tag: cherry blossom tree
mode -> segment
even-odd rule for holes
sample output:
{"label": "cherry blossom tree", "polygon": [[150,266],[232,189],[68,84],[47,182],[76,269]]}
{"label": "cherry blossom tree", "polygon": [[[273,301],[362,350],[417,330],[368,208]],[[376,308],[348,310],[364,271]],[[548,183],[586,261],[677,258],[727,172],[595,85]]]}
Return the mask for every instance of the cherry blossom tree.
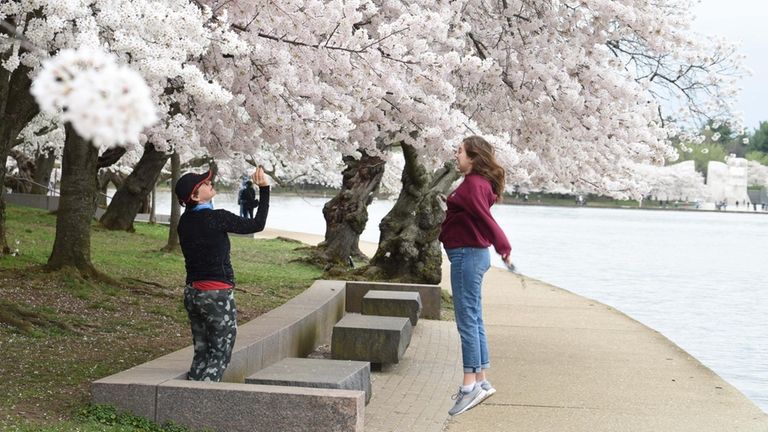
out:
{"label": "cherry blossom tree", "polygon": [[459,77],[464,90],[457,103],[487,130],[506,132],[523,158],[510,171],[510,182],[524,181],[540,187],[550,184],[588,184],[603,194],[636,197],[643,186],[632,173],[635,164],[659,164],[672,153],[666,138],[679,134],[685,127],[696,127],[706,118],[730,118],[736,79],[744,73],[733,45],[697,36],[689,29],[691,1],[625,1],[589,0],[576,3],[517,0],[486,2],[467,0],[462,13],[469,42],[482,62]]}
{"label": "cherry blossom tree", "polygon": [[642,174],[643,179],[649,185],[646,194],[661,200],[678,200],[707,199],[707,193],[703,175],[695,169],[693,161],[684,161],[679,163],[663,166],[643,165],[637,166],[637,171]]}
{"label": "cherry blossom tree", "polygon": [[[0,6],[6,29],[0,47],[5,72],[25,71],[6,82],[23,82],[44,57],[72,45],[104,46],[145,77],[161,118],[143,137],[157,152],[167,152],[189,137],[212,158],[271,165],[274,172],[312,162],[324,170],[337,169],[341,160],[346,167],[341,198],[328,203],[328,245],[340,244],[331,255],[344,259],[353,251],[367,204],[386,170],[370,170],[388,162],[395,147],[406,156],[400,204],[383,227],[376,265],[388,277],[400,277],[386,268],[420,273],[395,262],[393,256],[419,261],[440,255],[435,233],[442,215],[439,197],[450,185],[444,165],[463,136],[480,133],[492,142],[513,186],[590,188],[604,194],[639,197],[648,188],[636,166],[661,163],[672,154],[668,139],[697,118],[729,115],[734,81],[741,73],[738,56],[731,45],[698,39],[688,31],[690,1],[583,0],[577,4],[523,0],[400,1],[349,0],[225,1],[74,0],[67,2],[17,0]],[[15,104],[2,115],[15,116],[35,111]],[[0,138],[16,134],[16,130],[0,131]],[[408,251],[431,250],[419,257]],[[362,166],[373,175],[357,175]],[[351,220],[337,215],[357,213]],[[434,272],[439,266],[421,263]],[[397,215],[415,215],[414,221]]]}
{"label": "cherry blossom tree", "polygon": [[[16,17],[8,17],[11,4],[5,3],[0,5],[0,21],[6,25],[0,26],[0,186],[5,184],[6,162],[11,148],[20,132],[39,112],[39,108],[29,92],[31,81],[29,74],[33,68],[27,65],[20,65],[14,55],[21,48],[19,43],[11,44],[9,42],[16,32]],[[10,249],[6,240],[4,186],[0,191],[0,254],[4,255],[10,253]]]}
{"label": "cherry blossom tree", "polygon": [[[359,159],[384,154],[394,146],[412,146],[418,156],[412,161],[431,173],[447,160],[461,137],[472,132],[490,136],[513,184],[587,186],[610,195],[639,196],[646,187],[634,170],[637,163],[660,163],[672,153],[667,138],[688,115],[717,114],[728,109],[732,79],[740,73],[736,54],[728,44],[705,45],[689,36],[687,21],[689,2],[584,1],[576,5],[522,1],[483,2],[468,0],[461,2],[393,2],[339,1],[290,2],[277,7],[271,2],[226,2],[242,38],[253,47],[249,56],[231,59],[218,78],[244,98],[243,109],[259,124],[259,142],[298,149],[296,155],[337,153]],[[675,124],[661,111],[670,95],[680,97],[687,112],[674,112]],[[400,256],[404,249],[383,252],[382,256]],[[244,149],[260,143],[242,141]],[[362,199],[354,208],[366,206]]]}
{"label": "cherry blossom tree", "polygon": [[[312,155],[322,158],[328,167],[336,167],[341,159],[350,166],[339,198],[328,203],[324,212],[327,218],[327,239],[320,249],[330,247],[329,256],[343,263],[352,253],[367,218],[366,207],[385,170],[369,170],[387,163],[389,149],[404,143],[412,145],[435,162],[444,158],[434,150],[441,147],[446,155],[449,145],[465,132],[464,115],[451,107],[454,95],[445,78],[459,61],[444,62],[430,50],[430,43],[439,44],[447,54],[456,40],[445,18],[455,13],[445,4],[424,1],[408,5],[395,2],[379,5],[369,1],[313,1],[275,4],[271,2],[228,2],[226,6],[242,38],[253,47],[248,57],[229,58],[230,70],[222,70],[218,78],[236,94],[245,96],[243,107],[260,128],[257,140],[250,134],[235,134],[244,140],[232,145],[245,153],[260,145],[272,150],[288,165]],[[355,167],[366,167],[366,175],[356,175]]]}
{"label": "cherry blossom tree", "polygon": [[[450,82],[457,88],[454,105],[476,123],[478,133],[493,133],[504,141],[493,140],[510,182],[542,188],[564,185],[615,196],[640,198],[650,186],[636,167],[646,164],[660,164],[673,154],[668,139],[706,120],[732,118],[731,103],[735,94],[735,81],[744,73],[733,45],[693,36],[688,29],[690,2],[583,1],[576,5],[558,2],[509,1],[491,2],[469,0],[455,5],[459,10],[467,47],[474,55],[464,52],[462,66],[452,73]],[[381,252],[389,259],[419,248],[410,243],[396,250],[381,249],[387,243],[384,228],[375,263],[380,262]],[[408,212],[402,212],[392,220],[407,219]],[[427,261],[417,260],[424,269]]]}
{"label": "cherry blossom tree", "polygon": [[[32,77],[43,60],[63,49],[74,47],[86,47],[106,49],[137,70],[149,85],[152,97],[163,118],[173,116],[168,113],[175,103],[181,105],[185,113],[189,112],[188,99],[210,106],[226,104],[233,97],[230,93],[209,77],[190,60],[202,56],[215,42],[221,53],[238,50],[237,40],[227,29],[227,23],[212,15],[209,9],[187,0],[154,1],[100,0],[46,1],[12,0],[0,4],[0,52],[3,56],[1,81],[4,86],[4,115],[9,119],[0,123],[5,129],[0,136],[0,158],[4,159],[18,133],[37,112],[38,108],[29,92]],[[162,121],[150,132],[149,136],[163,135],[163,129],[171,129],[177,132],[175,139],[180,140],[189,135],[188,131],[198,125],[189,121],[187,130],[176,127],[173,121]],[[152,143],[158,151],[168,150],[168,139]],[[167,87],[181,87],[180,96],[167,95]],[[0,237],[4,238],[4,212],[0,211]],[[113,126],[107,122],[101,125],[108,130]],[[120,151],[113,151],[109,156],[117,156]]]}
{"label": "cherry blossom tree", "polygon": [[56,56],[45,61],[38,76],[32,86],[31,91],[43,111],[52,114],[58,114],[65,125],[66,137],[62,159],[61,195],[57,218],[56,235],[52,252],[47,266],[54,271],[68,266],[77,268],[83,275],[92,276],[97,274],[90,260],[90,222],[95,211],[97,187],[96,174],[100,163],[99,148],[110,149],[116,145],[137,140],[139,133],[157,120],[149,88],[138,73],[131,69],[117,64],[116,58],[100,51],[87,48],[76,50],[63,50]]}

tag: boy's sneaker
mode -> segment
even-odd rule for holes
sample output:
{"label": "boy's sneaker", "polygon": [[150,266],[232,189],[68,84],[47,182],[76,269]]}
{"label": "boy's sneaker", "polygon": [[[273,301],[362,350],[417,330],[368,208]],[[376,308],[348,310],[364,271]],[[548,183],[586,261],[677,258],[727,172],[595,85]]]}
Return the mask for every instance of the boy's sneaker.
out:
{"label": "boy's sneaker", "polygon": [[489,381],[486,380],[481,383],[481,387],[486,393],[484,399],[486,399],[491,396],[496,392],[496,390],[491,384]]}
{"label": "boy's sneaker", "polygon": [[460,414],[470,409],[482,401],[486,396],[486,391],[479,385],[475,385],[469,393],[463,393],[460,387],[458,393],[451,397],[456,400],[454,407],[449,410],[449,414],[452,416]]}

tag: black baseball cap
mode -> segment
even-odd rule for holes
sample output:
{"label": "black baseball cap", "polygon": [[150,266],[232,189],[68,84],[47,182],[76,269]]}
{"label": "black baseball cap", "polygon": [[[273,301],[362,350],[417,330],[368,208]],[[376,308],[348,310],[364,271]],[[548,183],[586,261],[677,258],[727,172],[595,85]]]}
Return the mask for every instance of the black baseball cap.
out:
{"label": "black baseball cap", "polygon": [[204,182],[211,179],[213,175],[211,170],[209,170],[202,174],[190,173],[184,174],[177,182],[175,188],[175,193],[180,204],[185,205],[192,202],[192,196],[198,187]]}

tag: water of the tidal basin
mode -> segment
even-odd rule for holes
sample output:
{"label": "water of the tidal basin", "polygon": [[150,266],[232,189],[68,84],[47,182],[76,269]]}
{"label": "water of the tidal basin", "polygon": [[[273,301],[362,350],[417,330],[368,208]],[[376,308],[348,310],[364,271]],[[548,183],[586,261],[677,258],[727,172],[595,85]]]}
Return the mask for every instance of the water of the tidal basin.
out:
{"label": "water of the tidal basin", "polygon": [[[764,410],[768,412],[768,215],[694,211],[666,211],[497,205],[492,208],[494,216],[508,235],[513,248],[513,259],[522,273],[614,307],[663,334],[741,391]],[[273,196],[268,221],[269,227],[323,235],[325,227],[321,208],[328,199]],[[392,201],[377,200],[369,207],[370,219],[361,239],[378,242],[378,222],[392,206]],[[238,212],[234,195],[222,193],[215,200],[216,207]],[[169,214],[168,197],[158,203],[158,213]],[[500,258],[494,257],[494,265],[502,266]]]}

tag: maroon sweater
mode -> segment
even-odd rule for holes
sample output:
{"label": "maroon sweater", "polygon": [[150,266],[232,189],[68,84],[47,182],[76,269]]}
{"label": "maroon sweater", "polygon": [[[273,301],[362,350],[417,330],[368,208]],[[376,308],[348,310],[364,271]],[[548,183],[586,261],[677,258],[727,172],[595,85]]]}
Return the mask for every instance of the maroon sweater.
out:
{"label": "maroon sweater", "polygon": [[495,202],[497,196],[493,192],[491,182],[480,175],[471,173],[465,176],[464,180],[455,191],[448,196],[446,217],[443,223],[439,239],[446,249],[462,247],[481,247],[486,248],[493,245],[496,251],[504,258],[512,251],[508,239],[491,214],[490,208]]}

